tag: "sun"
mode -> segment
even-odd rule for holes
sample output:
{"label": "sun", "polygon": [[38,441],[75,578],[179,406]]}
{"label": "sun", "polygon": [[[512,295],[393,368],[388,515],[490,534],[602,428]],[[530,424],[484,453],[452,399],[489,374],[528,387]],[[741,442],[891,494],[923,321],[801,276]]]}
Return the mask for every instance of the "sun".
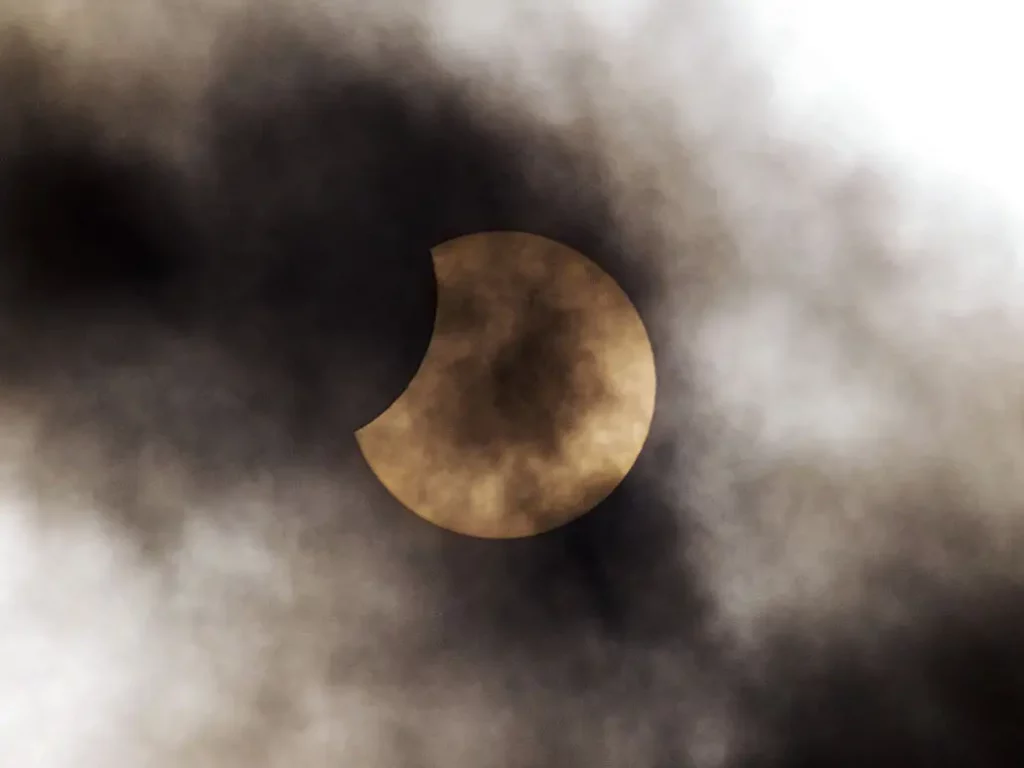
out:
{"label": "sun", "polygon": [[647,438],[653,416],[656,388],[654,358],[647,332],[635,308],[617,283],[588,258],[561,243],[522,232],[485,232],[449,240],[431,250],[439,289],[434,333],[421,366],[409,386],[387,411],[355,434],[362,454],[380,481],[405,507],[429,522],[458,533],[485,538],[519,538],[549,531],[580,517],[609,495],[632,468]]}

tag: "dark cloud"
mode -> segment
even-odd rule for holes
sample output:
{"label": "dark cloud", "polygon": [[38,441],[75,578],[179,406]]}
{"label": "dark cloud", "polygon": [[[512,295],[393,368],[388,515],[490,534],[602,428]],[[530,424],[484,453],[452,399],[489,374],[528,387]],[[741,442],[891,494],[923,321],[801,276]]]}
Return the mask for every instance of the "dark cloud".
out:
{"label": "dark cloud", "polygon": [[[473,724],[483,709],[514,723],[508,735],[497,737],[487,766],[673,768],[691,765],[702,717],[725,718],[734,703],[753,729],[739,768],[807,768],[895,763],[904,766],[1011,765],[1020,752],[1019,595],[947,616],[938,608],[911,633],[876,645],[873,657],[814,651],[807,637],[785,637],[762,675],[725,663],[690,550],[694,524],[675,493],[689,438],[675,401],[686,393],[676,380],[662,386],[653,439],[630,477],[590,515],[547,535],[509,542],[474,540],[435,528],[402,510],[356,458],[352,430],[384,409],[412,376],[429,339],[436,299],[428,249],[454,236],[489,229],[525,230],[566,243],[591,257],[622,284],[644,315],[658,296],[657,280],[623,254],[636,245],[603,197],[604,183],[586,148],[515,115],[494,111],[411,45],[387,65],[365,66],[295,35],[249,31],[221,47],[199,110],[195,157],[185,162],[139,140],[100,105],[91,113],[58,87],[50,51],[17,37],[0,47],[0,359],[3,399],[29,394],[45,406],[37,463],[40,493],[85,475],[98,489],[93,514],[106,514],[157,564],[167,559],[191,514],[247,518],[218,495],[249,482],[267,482],[264,502],[295,537],[278,545],[299,548],[316,576],[293,608],[249,629],[302,645],[312,636],[331,650],[320,684],[328,697],[358,690],[391,710],[379,738],[395,751],[368,768],[479,768],[479,760],[427,756],[432,706],[461,685],[483,697],[456,713]],[[527,357],[564,371],[566,317],[539,316],[493,371],[523,441],[552,442],[556,426],[522,419],[512,361]],[[217,766],[255,765],[304,724],[297,704],[288,704],[295,671],[286,665],[261,670],[267,709],[254,710],[241,748]],[[365,617],[356,609],[379,589],[413,597]],[[332,485],[339,494],[316,497],[296,476]],[[165,458],[185,478],[165,495]],[[665,324],[651,323],[656,352],[671,341]],[[472,441],[473,401],[466,399],[461,437]],[[564,418],[588,399],[559,403]]]}
{"label": "dark cloud", "polygon": [[[438,613],[409,636],[362,655],[343,650],[353,627],[334,627],[326,613],[318,629],[339,634],[332,686],[385,678],[414,692],[445,671],[485,678],[495,707],[510,709],[535,739],[521,754],[532,766],[572,764],[575,740],[601,740],[599,721],[612,716],[657,732],[652,742],[669,762],[681,752],[668,709],[677,680],[661,684],[649,647],[688,648],[700,611],[684,565],[681,519],[638,482],[628,480],[592,515],[552,535],[505,543],[473,540],[433,528],[398,507],[354,457],[353,429],[382,411],[411,378],[430,338],[436,298],[428,248],[458,235],[499,228],[531,232],[571,245],[621,279],[623,237],[603,199],[600,178],[579,149],[514,115],[492,114],[469,92],[413,51],[408,61],[374,69],[308,46],[297,35],[251,35],[223,47],[202,103],[196,166],[185,169],[151,147],[115,139],[118,126],[63,105],[46,76],[45,54],[24,44],[1,67],[21,97],[5,115],[1,265],[7,294],[2,323],[20,365],[8,367],[5,387],[40,392],[50,405],[42,461],[75,472],[75,444],[100,444],[100,498],[111,516],[158,560],[179,541],[185,512],[153,498],[147,468],[154,443],[184,463],[193,500],[207,499],[253,476],[279,476],[295,468],[329,474],[345,467],[341,485],[363,493],[372,512],[342,505],[331,520],[296,505],[279,508],[280,516],[316,516],[307,547],[340,560],[370,545],[427,590]],[[516,425],[522,439],[556,446],[558,425],[524,418],[516,369],[525,358],[570,376],[571,318],[538,311],[490,371],[498,392],[486,406]],[[469,396],[454,430],[468,441],[477,415]],[[562,419],[589,397],[576,386],[567,402],[549,403]],[[347,603],[352,585],[336,582],[320,606]],[[622,280],[643,309],[642,275]],[[553,707],[580,723],[570,728],[555,724]],[[501,764],[520,765],[515,746]],[[526,165],[550,170],[527,178]],[[385,672],[371,672],[382,653]]]}
{"label": "dark cloud", "polygon": [[1024,745],[1019,725],[1024,701],[1017,638],[1022,628],[1021,595],[1018,589],[994,588],[982,599],[965,599],[935,588],[921,575],[912,576],[908,569],[885,580],[895,599],[909,602],[907,621],[898,631],[872,634],[870,627],[860,628],[869,638],[846,639],[819,653],[810,654],[807,642],[782,626],[771,648],[766,678],[745,697],[745,705],[767,738],[745,763],[756,768],[801,768],[826,764],[844,768],[866,765],[953,766],[980,765],[1002,768],[1018,764]]}

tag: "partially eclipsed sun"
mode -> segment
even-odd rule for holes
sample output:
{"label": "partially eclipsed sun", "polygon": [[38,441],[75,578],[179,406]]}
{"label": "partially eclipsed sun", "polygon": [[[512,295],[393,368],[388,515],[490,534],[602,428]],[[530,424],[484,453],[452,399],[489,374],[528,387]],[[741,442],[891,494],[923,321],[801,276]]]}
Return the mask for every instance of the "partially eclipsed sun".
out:
{"label": "partially eclipsed sun", "polygon": [[579,252],[546,238],[518,232],[488,232],[449,240],[431,251],[438,285],[437,312],[433,336],[423,361],[411,384],[390,408],[355,434],[363,455],[376,476],[397,500],[422,518],[451,531],[482,538],[518,538],[546,532],[578,518],[610,494],[632,468],[648,435],[654,411],[656,379],[653,354],[646,330],[630,300],[612,278]]}

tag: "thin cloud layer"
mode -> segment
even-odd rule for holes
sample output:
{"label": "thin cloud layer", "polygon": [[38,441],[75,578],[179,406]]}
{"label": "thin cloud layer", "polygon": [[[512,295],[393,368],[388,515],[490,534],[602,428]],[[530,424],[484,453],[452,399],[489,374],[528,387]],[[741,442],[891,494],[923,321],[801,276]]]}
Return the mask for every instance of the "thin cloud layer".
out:
{"label": "thin cloud layer", "polygon": [[[466,2],[210,2],[190,11],[161,2],[75,4],[0,2],[0,77],[6,100],[0,119],[0,508],[0,761],[50,768],[151,765],[508,768],[515,766],[806,766],[1016,764],[1021,684],[1016,669],[1020,569],[1019,521],[1020,246],[1007,183],[957,187],[957,174],[990,181],[1011,147],[981,130],[1004,104],[994,77],[984,98],[974,79],[871,56],[874,27],[843,25],[855,45],[840,46],[819,13],[761,16],[751,5],[495,6]],[[624,286],[650,329],[660,385],[651,439],[629,479],[594,513],[545,537],[499,544],[450,535],[401,510],[359,458],[351,431],[397,394],[421,357],[433,315],[428,249],[452,236],[491,229],[532,230],[585,252]],[[878,84],[889,81],[933,86],[920,123],[900,111],[911,99]],[[892,18],[880,49],[901,49],[924,10]],[[968,118],[917,153],[915,143],[948,110]],[[875,110],[900,131],[849,119]],[[936,157],[956,136],[975,151]],[[836,18],[871,18],[835,0]]]}

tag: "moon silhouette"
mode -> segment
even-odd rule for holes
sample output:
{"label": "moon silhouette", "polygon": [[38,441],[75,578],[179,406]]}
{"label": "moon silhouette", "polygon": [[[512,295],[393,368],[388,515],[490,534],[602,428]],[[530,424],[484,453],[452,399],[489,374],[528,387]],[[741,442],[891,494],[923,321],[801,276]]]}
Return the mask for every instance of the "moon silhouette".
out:
{"label": "moon silhouette", "polygon": [[555,241],[521,232],[485,232],[452,239],[431,250],[438,287],[434,332],[421,365],[408,387],[384,413],[355,433],[358,444],[372,471],[397,500],[420,517],[447,530],[475,537],[498,539],[527,537],[549,531],[580,517],[610,494],[632,468],[646,440],[653,416],[656,386],[654,358],[647,332],[631,301],[612,278],[579,252]]}

